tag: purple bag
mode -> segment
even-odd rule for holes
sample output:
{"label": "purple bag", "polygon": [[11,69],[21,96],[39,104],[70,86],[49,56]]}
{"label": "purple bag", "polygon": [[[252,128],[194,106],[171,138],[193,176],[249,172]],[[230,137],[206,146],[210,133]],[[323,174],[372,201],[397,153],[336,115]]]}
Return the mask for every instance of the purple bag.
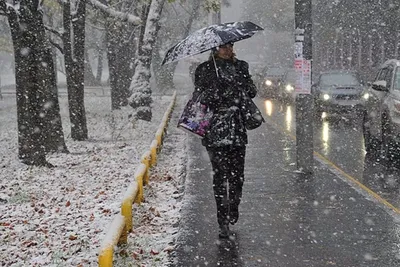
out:
{"label": "purple bag", "polygon": [[206,105],[200,103],[201,93],[198,97],[194,97],[188,101],[178,122],[178,128],[179,128],[188,132],[194,134],[198,137],[203,138],[205,135],[210,123],[213,113]]}

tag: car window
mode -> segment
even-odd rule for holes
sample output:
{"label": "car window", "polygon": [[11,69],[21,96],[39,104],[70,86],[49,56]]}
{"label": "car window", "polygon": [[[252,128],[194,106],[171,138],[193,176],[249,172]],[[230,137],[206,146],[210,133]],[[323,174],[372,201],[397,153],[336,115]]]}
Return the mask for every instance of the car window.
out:
{"label": "car window", "polygon": [[386,69],[385,67],[384,70],[383,68],[377,77],[376,81],[384,81],[387,73],[388,71],[387,67]]}
{"label": "car window", "polygon": [[382,70],[380,68],[375,76],[374,81],[373,79],[374,83],[376,81],[378,81],[378,79]]}
{"label": "car window", "polygon": [[335,85],[356,85],[360,84],[356,76],[352,74],[346,73],[331,73],[327,74],[322,74],[320,77],[320,84],[324,86]]}
{"label": "car window", "polygon": [[399,90],[400,92],[400,68],[397,68],[396,70],[394,82],[394,90]]}
{"label": "car window", "polygon": [[391,88],[392,81],[393,69],[392,67],[389,67],[387,70],[385,77],[385,79],[384,79],[386,82],[387,86],[385,87],[390,88]]}

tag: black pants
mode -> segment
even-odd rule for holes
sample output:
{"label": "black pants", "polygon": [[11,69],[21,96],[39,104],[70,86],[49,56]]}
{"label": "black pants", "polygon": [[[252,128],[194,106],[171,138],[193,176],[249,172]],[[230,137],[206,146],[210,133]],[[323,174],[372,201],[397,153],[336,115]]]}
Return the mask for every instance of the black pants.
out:
{"label": "black pants", "polygon": [[212,148],[208,147],[207,149],[211,162],[213,170],[213,186],[217,209],[218,224],[228,224],[229,220],[229,212],[231,209],[238,208],[242,195],[242,189],[244,181],[244,175],[245,153],[246,147],[244,146],[237,147],[229,146],[222,147]]}

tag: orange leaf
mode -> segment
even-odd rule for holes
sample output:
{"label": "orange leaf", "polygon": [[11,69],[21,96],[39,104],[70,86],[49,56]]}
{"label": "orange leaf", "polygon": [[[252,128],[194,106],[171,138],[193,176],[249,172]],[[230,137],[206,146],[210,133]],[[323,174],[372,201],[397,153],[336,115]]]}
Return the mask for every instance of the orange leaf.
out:
{"label": "orange leaf", "polygon": [[150,252],[151,255],[157,255],[160,253],[158,251],[154,251],[153,248]]}
{"label": "orange leaf", "polygon": [[136,260],[140,259],[139,258],[139,254],[137,252],[133,252],[132,255],[132,257]]}

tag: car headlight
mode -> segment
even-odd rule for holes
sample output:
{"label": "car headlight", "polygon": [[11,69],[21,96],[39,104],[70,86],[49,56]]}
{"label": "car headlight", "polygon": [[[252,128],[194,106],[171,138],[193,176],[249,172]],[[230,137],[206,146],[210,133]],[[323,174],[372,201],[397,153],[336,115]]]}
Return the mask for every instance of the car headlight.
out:
{"label": "car headlight", "polygon": [[271,86],[272,85],[272,81],[268,80],[266,80],[265,83],[267,86]]}
{"label": "car headlight", "polygon": [[363,96],[364,100],[368,100],[370,96],[370,94],[368,93],[367,93],[363,94]]}
{"label": "car headlight", "polygon": [[323,97],[323,99],[327,101],[328,100],[330,99],[330,95],[328,94],[324,94]]}
{"label": "car headlight", "polygon": [[288,84],[287,86],[286,84],[286,91],[290,92],[294,91],[294,87],[292,85]]}

